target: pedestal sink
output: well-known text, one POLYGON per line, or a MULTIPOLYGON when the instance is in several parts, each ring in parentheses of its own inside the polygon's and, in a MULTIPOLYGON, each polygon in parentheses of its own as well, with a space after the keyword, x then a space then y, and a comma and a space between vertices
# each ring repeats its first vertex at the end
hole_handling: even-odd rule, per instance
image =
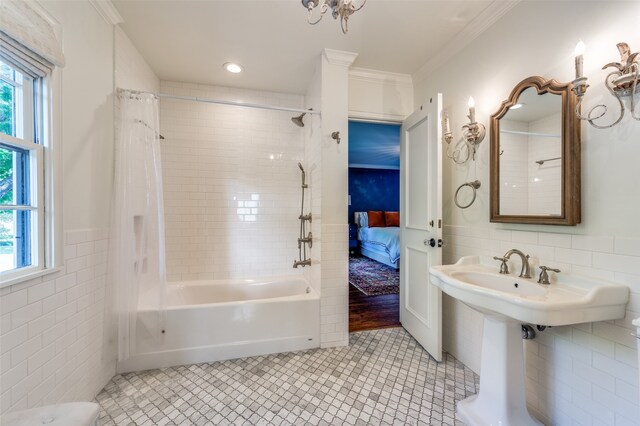
POLYGON ((629 295, 629 287, 562 272, 556 276, 557 281, 549 285, 537 284, 534 279, 525 279, 512 275, 499 274, 497 264, 488 258, 477 256, 469 256, 461 258, 455 265, 443 265, 430 268, 431 281, 444 292, 485 315, 484 325, 479 393, 458 403, 457 408, 459 418, 469 426, 524 426, 543 425, 528 413, 526 406, 523 347, 521 337, 521 323, 550 326, 558 326, 623 318, 629 295))

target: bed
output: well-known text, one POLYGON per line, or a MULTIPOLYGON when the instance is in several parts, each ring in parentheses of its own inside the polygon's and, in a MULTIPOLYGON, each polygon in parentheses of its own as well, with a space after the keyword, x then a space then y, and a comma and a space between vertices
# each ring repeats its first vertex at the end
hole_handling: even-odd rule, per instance
POLYGON ((400 227, 368 227, 367 212, 356 212, 354 215, 355 222, 358 227, 357 237, 360 242, 360 250, 361 254, 372 259, 397 269, 399 268, 400 248, 400 227))

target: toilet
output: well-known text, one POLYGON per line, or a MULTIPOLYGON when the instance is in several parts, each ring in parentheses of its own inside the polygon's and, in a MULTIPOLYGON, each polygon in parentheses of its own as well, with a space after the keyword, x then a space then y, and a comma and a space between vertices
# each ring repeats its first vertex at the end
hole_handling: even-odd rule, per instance
POLYGON ((40 407, 6 414, 3 420, 3 426, 27 426, 40 425, 63 426, 96 426, 99 409, 98 404, 87 402, 73 402, 40 407))

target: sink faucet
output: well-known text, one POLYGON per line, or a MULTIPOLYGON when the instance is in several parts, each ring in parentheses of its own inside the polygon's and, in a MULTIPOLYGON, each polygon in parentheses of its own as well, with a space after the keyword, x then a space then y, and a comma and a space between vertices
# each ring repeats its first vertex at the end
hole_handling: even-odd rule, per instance
POLYGON ((504 267, 506 267, 506 261, 508 261, 512 254, 517 254, 521 258, 522 266, 521 272, 519 277, 524 278, 531 278, 530 269, 530 265, 528 260, 530 255, 525 255, 522 251, 515 249, 511 249, 504 254, 503 258, 498 258, 498 260, 504 261, 501 265, 501 273, 507 273, 509 272, 502 272, 504 267))

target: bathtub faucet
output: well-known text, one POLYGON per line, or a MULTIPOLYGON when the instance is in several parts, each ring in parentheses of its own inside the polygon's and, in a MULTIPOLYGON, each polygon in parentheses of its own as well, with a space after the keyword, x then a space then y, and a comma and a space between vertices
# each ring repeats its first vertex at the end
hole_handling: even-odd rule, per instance
POLYGON ((293 267, 294 268, 298 268, 298 266, 303 266, 301 267, 307 266, 311 266, 311 259, 305 259, 307 260, 298 261, 294 260, 293 267))
POLYGON ((298 240, 299 248, 301 243, 307 243, 311 249, 312 245, 312 240, 313 242, 312 234, 310 231, 307 236, 307 237, 302 238, 298 238, 298 240))

